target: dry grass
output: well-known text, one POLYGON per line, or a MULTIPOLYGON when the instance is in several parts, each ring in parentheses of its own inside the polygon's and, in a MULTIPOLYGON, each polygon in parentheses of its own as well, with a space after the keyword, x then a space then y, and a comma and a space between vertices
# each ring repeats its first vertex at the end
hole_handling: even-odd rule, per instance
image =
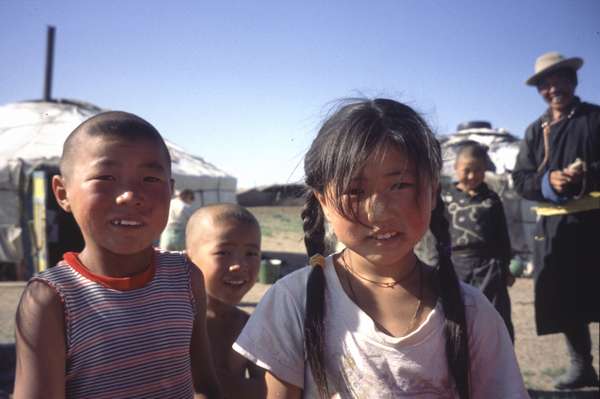
POLYGON ((262 247, 263 251, 267 251, 301 253, 305 252, 303 240, 302 223, 300 216, 301 207, 251 207, 250 210, 258 220, 261 227, 262 239, 262 247))

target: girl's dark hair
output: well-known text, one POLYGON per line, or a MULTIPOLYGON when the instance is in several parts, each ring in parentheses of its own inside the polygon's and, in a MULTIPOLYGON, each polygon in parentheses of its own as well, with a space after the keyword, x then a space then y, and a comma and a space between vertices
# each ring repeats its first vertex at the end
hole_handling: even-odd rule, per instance
POLYGON ((449 371, 453 378, 460 398, 465 399, 470 398, 470 386, 468 338, 465 309, 459 282, 451 258, 450 248, 451 242, 449 231, 449 224, 444 214, 444 204, 438 192, 437 203, 431 214, 430 230, 435 238, 438 255, 438 265, 435 272, 436 277, 435 281, 437 290, 442 302, 445 318, 446 353, 449 371))
MULTIPOLYGON (((354 211, 346 208, 340 199, 350 185, 351 179, 359 174, 369 156, 392 145, 409 155, 414 163, 418 181, 423 178, 433 182, 438 182, 442 164, 440 147, 433 133, 424 120, 410 107, 389 99, 355 100, 344 102, 323 124, 305 157, 305 182, 309 190, 302 213, 305 243, 309 257, 324 251, 324 214, 315 194, 323 195, 337 210, 340 214, 352 220, 357 220, 354 211)), ((449 372, 453 377, 461 399, 469 399, 469 373, 468 344, 465 311, 459 284, 448 253, 450 242, 447 223, 444 217, 443 203, 438 200, 438 205, 432 213, 430 228, 437 241, 440 260, 435 276, 445 315, 446 352, 449 372)), ((307 358, 315 381, 322 396, 327 396, 328 389, 324 356, 325 350, 324 307, 325 276, 321 267, 313 267, 308 279, 304 331, 307 358)))

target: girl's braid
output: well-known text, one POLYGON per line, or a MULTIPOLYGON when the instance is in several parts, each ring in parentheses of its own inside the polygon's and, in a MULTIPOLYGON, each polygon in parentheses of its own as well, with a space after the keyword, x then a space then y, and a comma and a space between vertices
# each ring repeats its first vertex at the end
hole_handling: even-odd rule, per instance
MULTIPOLYGON (((307 357, 313 376, 321 397, 328 397, 328 390, 324 359, 324 343, 325 335, 324 326, 325 278, 322 266, 314 266, 309 275, 307 285, 306 306, 304 324, 304 334, 307 357)), ((310 192, 307 197, 305 205, 301 213, 303 224, 305 246, 309 257, 323 253, 325 248, 324 238, 325 240, 324 216, 320 205, 314 193, 310 192)))
POLYGON ((436 284, 442 303, 445 319, 446 353, 449 370, 453 377, 460 399, 470 399, 468 336, 465 309, 459 282, 452 263, 450 249, 451 240, 449 232, 449 224, 444 214, 445 208, 441 198, 438 194, 436 206, 432 212, 430 229, 436 240, 439 261, 436 273, 436 284))

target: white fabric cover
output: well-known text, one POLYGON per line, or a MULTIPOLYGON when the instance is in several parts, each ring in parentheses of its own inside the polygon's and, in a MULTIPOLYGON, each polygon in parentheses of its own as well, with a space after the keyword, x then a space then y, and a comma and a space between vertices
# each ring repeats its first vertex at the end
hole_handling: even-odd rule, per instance
MULTIPOLYGON (((61 154, 64 141, 70 132, 82 122, 92 116, 105 110, 90 104, 77 102, 60 103, 48 102, 22 102, 0 106, 0 175, 0 184, 6 180, 6 169, 10 161, 20 158, 31 164, 42 161, 53 164, 57 164, 61 154)), ((181 189, 188 188, 194 190, 229 192, 235 193, 236 187, 236 179, 199 157, 191 154, 175 144, 165 140, 172 157, 173 176, 176 180, 176 187, 181 189)))
POLYGON ((456 146, 462 142, 468 140, 472 140, 489 147, 488 155, 496 167, 496 174, 501 174, 510 173, 514 167, 519 148, 519 144, 520 140, 513 136, 507 131, 503 129, 479 129, 469 129, 463 130, 448 136, 446 140, 442 143, 442 151, 443 163, 442 174, 450 177, 454 177, 454 165, 456 157, 456 146))

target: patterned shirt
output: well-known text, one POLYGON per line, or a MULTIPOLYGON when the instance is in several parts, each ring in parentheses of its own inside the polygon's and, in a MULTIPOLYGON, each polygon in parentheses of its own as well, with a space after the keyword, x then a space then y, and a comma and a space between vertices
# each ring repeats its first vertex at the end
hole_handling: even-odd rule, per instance
POLYGON ((442 197, 446 205, 450 227, 450 231, 452 242, 452 251, 475 251, 509 262, 511 255, 511 245, 503 206, 499 196, 483 182, 476 190, 476 195, 472 196, 460 190, 453 184, 443 192, 442 197))
POLYGON ((59 264, 32 279, 44 282, 56 290, 63 304, 64 311, 67 358, 66 371, 66 390, 68 398, 192 398, 194 394, 191 370, 190 345, 195 314, 195 309, 190 277, 190 267, 181 254, 156 250, 153 265, 140 275, 124 278, 108 278, 93 274, 80 263, 75 253, 67 253, 59 264))

